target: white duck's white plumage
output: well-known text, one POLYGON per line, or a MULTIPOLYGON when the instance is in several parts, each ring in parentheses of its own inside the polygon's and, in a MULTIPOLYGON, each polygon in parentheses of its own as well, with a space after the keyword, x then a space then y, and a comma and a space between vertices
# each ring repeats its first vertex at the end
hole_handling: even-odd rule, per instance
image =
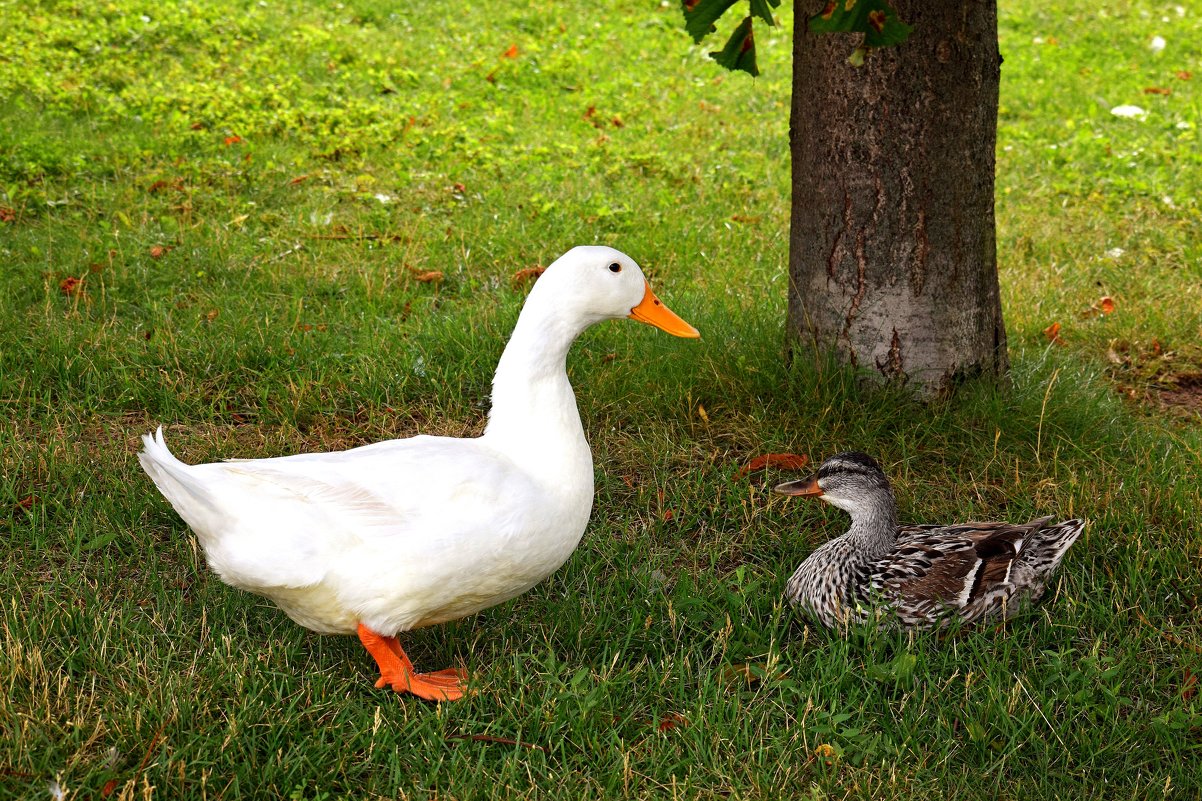
POLYGON ((465 439, 422 435, 335 452, 190 465, 173 457, 159 432, 145 436, 140 462, 158 488, 197 535, 211 567, 226 583, 270 598, 300 625, 323 633, 354 633, 360 625, 385 636, 466 616, 521 594, 560 567, 578 545, 589 519, 593 493, 592 458, 566 372, 566 356, 573 341, 586 327, 606 319, 633 317, 683 337, 698 334, 655 299, 636 262, 620 252, 606 247, 577 247, 549 266, 532 288, 495 372, 489 421, 482 437, 465 439))

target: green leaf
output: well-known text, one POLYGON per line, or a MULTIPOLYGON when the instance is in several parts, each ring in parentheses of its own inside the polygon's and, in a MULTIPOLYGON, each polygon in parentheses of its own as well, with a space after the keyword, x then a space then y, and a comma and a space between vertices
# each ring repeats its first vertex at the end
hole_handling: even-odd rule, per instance
POLYGON ((737 0, 682 0, 681 5, 685 20, 685 28, 693 38, 695 43, 700 43, 703 38, 715 30, 715 23, 737 0))
POLYGON ((863 45, 870 48, 899 44, 907 39, 913 28, 902 21, 887 0, 828 0, 826 8, 819 14, 808 19, 808 30, 819 33, 844 32, 859 32, 864 34, 863 45))
POLYGON ((751 16, 757 16, 764 20, 769 26, 776 26, 776 22, 771 9, 780 6, 780 0, 749 0, 750 4, 750 12, 751 16))
POLYGON ((710 57, 729 70, 741 70, 755 77, 759 74, 756 59, 752 16, 747 16, 735 30, 722 50, 710 53, 710 57))
POLYGON ((113 531, 108 533, 99 535, 81 546, 80 550, 86 552, 95 550, 103 547, 114 541, 122 533, 119 531, 113 531))

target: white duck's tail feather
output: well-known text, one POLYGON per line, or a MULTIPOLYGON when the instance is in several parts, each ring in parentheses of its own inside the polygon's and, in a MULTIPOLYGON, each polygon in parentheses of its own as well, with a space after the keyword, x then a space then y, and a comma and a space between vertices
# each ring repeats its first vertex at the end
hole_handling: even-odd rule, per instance
POLYGON ((161 425, 153 435, 147 433, 141 437, 145 448, 138 454, 140 464, 162 494, 190 526, 198 505, 209 513, 219 513, 218 509, 204 486, 190 475, 191 467, 174 456, 166 445, 161 425))

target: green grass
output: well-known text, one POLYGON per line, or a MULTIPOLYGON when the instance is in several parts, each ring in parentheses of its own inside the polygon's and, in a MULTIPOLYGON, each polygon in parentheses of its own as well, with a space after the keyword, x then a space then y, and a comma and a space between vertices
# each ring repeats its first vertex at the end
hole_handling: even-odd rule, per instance
POLYGON ((1002 6, 1003 87, 998 160, 999 257, 1014 370, 1008 386, 968 385, 956 398, 922 407, 895 391, 873 391, 821 359, 782 363, 788 211, 788 28, 760 38, 761 79, 721 74, 687 39, 673 4, 409 4, 359 0, 336 7, 208 0, 179 4, 0 1, 0 207, 0 384, 0 798, 44 798, 55 780, 75 798, 331 798, 638 797, 1105 798, 1194 797, 1202 783, 1202 616, 1202 438, 1197 411, 1163 409, 1157 399, 1202 373, 1202 185, 1199 15, 1144 2, 1085 9, 1023 1, 1002 6), (569 365, 599 468, 596 507, 582 547, 560 572, 521 598, 467 620, 410 634, 405 643, 422 668, 468 663, 480 693, 441 708, 372 689, 372 662, 354 640, 310 635, 262 600, 227 588, 207 570, 193 538, 137 467, 138 435, 160 423, 188 461, 336 448, 418 432, 473 434, 484 423, 491 371, 524 296, 509 276, 591 241, 616 245, 643 263, 664 301, 704 332, 698 343, 621 322, 587 332, 569 365), (1048 604, 1005 627, 936 635, 860 634, 847 641, 807 627, 781 607, 780 590, 797 561, 844 523, 838 511, 769 495, 778 474, 735 477, 749 456, 783 450, 821 457, 852 446, 876 454, 895 478, 905 519, 928 521, 1056 513, 1090 520, 1048 604), (1108 113, 1126 102, 1149 110, 1142 122, 1108 113), (1082 316, 1104 294, 1116 299, 1114 314, 1082 316), (1048 345, 1041 330, 1060 321, 1064 347, 1048 345), (764 678, 751 684, 730 677, 744 663, 764 678))

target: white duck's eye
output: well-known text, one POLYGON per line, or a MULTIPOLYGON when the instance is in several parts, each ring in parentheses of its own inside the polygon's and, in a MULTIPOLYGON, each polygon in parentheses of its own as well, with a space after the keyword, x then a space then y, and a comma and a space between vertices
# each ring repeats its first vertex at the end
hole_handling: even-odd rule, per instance
POLYGON ((622 267, 618 262, 613 262, 608 265, 608 269, 613 273, 621 273, 622 267))

